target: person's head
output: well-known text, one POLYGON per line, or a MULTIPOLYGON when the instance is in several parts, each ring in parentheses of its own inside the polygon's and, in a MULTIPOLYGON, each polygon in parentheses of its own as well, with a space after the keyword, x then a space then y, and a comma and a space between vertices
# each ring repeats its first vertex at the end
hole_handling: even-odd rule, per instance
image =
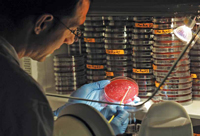
POLYGON ((86 19, 86 15, 89 9, 90 3, 91 0, 3 0, 0 7, 0 36, 2 36, 6 39, 13 45, 16 50, 18 54, 19 58, 26 56, 28 56, 35 60, 41 61, 45 60, 46 56, 54 52, 54 50, 58 49, 63 43, 70 44, 74 42, 75 35, 71 31, 76 30, 78 26, 84 23, 85 19, 86 19))

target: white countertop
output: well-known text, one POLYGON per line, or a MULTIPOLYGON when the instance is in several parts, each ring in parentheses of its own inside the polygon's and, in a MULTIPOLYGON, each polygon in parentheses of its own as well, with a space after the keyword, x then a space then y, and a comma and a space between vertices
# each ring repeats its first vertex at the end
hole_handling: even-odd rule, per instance
MULTIPOLYGON (((194 100, 193 101, 191 104, 184 106, 183 106, 191 118, 196 119, 200 119, 200 101, 194 100)), ((67 102, 68 100, 68 99, 64 97, 66 96, 70 96, 68 95, 64 95, 56 93, 56 91, 52 91, 48 90, 47 89, 46 94, 49 100, 52 100, 62 102, 67 102)))
POLYGON ((200 119, 200 101, 194 100, 193 100, 192 104, 191 104, 184 106, 183 106, 191 118, 198 119, 200 119))

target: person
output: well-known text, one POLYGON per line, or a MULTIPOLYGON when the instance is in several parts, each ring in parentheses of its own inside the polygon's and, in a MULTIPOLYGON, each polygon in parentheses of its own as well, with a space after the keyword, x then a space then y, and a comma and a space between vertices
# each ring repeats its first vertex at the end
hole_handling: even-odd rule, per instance
MULTIPOLYGON (((89 0, 2 0, 0 6, 0 85, 0 136, 52 136, 53 130, 53 123, 54 123, 52 111, 48 102, 39 84, 30 76, 20 68, 19 59, 26 56, 38 61, 44 61, 47 55, 51 54, 64 43, 71 45, 74 41, 76 31, 78 26, 84 23, 91 1, 89 0)), ((114 113, 119 112, 112 122, 113 122, 113 128, 116 134, 124 132, 128 122, 128 113, 121 108, 107 106, 106 108, 99 108, 103 115, 106 112, 114 113), (109 112, 113 110, 115 112, 109 112)), ((74 97, 78 97, 90 99, 94 99, 95 92, 102 89, 109 81, 101 81, 99 82, 85 85, 72 94, 74 97)), ((84 102, 72 100, 74 103, 84 102)), ((58 113, 63 108, 59 108, 56 113, 58 113)), ((92 104, 84 103, 92 106, 92 104)), ((110 117, 106 116, 107 120, 110 117)))

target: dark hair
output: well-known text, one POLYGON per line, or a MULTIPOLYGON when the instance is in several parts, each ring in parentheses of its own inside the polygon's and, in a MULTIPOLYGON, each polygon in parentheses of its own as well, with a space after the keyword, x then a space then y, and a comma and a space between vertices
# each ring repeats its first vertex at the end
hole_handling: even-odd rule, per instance
POLYGON ((8 17, 14 21, 14 20, 16 21, 25 17, 29 15, 41 14, 44 13, 57 14, 67 16, 73 16, 73 14, 75 10, 76 4, 80 1, 78 0, 0 0, 3 1, 0 5, 0 15, 8 17))

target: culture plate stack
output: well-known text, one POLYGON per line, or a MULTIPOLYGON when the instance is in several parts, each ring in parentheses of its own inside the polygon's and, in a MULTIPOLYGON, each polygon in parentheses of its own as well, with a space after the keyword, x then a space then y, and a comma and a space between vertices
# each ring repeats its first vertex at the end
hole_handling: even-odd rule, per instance
POLYGON ((138 96, 142 99, 146 99, 150 96, 151 96, 155 88, 155 80, 154 78, 152 64, 153 64, 152 60, 152 56, 153 38, 153 17, 135 17, 133 18, 134 22, 134 28, 132 32, 132 41, 131 43, 133 52, 132 55, 133 69, 132 78, 138 83, 139 87, 139 94, 138 96))
POLYGON ((192 91, 193 95, 193 99, 196 100, 200 100, 200 44, 198 43, 196 43, 192 48, 190 51, 190 58, 191 62, 190 66, 191 70, 191 76, 193 79, 192 91))
POLYGON ((131 61, 131 54, 132 52, 129 40, 131 39, 130 36, 131 30, 132 28, 131 27, 133 23, 133 21, 129 20, 129 17, 123 16, 110 16, 108 17, 107 18, 108 22, 106 26, 105 35, 105 46, 107 57, 107 70, 106 74, 108 79, 111 79, 115 77, 120 76, 131 77, 132 62, 131 61))
POLYGON ((82 55, 72 56, 65 54, 58 54, 60 55, 55 55, 53 60, 54 62, 54 69, 55 81, 56 91, 61 94, 70 94, 74 91, 81 86, 86 83, 85 70, 84 56, 82 55))
MULTIPOLYGON (((154 39, 153 56, 153 60, 154 66, 153 64, 154 73, 156 80, 155 84, 157 88, 158 87, 160 83, 168 72, 170 68, 173 64, 177 58, 184 47, 185 43, 181 42, 174 34, 172 30, 179 26, 184 24, 183 23, 183 17, 156 17, 153 19, 154 25, 153 24, 154 32, 154 39)), ((160 93, 158 99, 153 99, 156 101, 175 101, 179 103, 184 105, 186 104, 190 104, 192 101, 192 79, 190 75, 190 62, 188 54, 186 54, 180 61, 175 68, 164 84, 161 88, 160 93)))
POLYGON ((87 81, 89 82, 87 83, 101 80, 106 79, 106 55, 104 45, 104 37, 105 27, 104 18, 101 16, 89 16, 91 17, 87 17, 85 22, 84 25, 84 33, 83 31, 84 40, 86 44, 86 64, 87 70, 86 72, 87 76, 87 81))

